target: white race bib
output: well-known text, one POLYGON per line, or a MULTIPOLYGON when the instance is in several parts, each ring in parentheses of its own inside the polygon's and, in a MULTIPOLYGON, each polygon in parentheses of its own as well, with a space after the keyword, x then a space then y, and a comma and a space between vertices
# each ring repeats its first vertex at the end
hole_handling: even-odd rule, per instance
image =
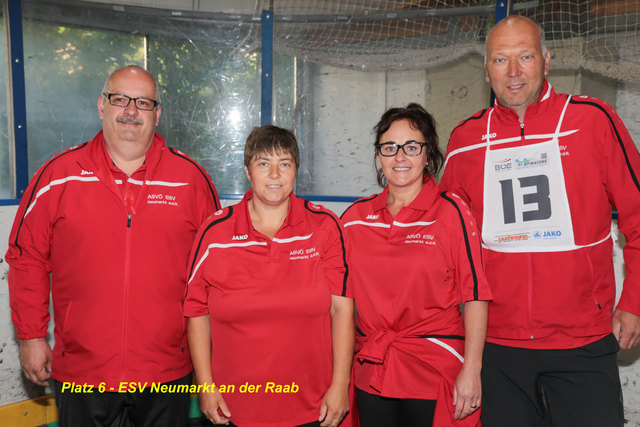
POLYGON ((561 124, 570 98, 569 96, 559 119, 555 133, 550 140, 523 146, 499 149, 492 149, 490 139, 490 123, 493 110, 489 114, 487 125, 487 149, 485 154, 484 197, 482 233, 484 245, 492 250, 500 252, 544 252, 572 250, 578 248, 575 243, 571 215, 566 190, 558 140, 561 124))

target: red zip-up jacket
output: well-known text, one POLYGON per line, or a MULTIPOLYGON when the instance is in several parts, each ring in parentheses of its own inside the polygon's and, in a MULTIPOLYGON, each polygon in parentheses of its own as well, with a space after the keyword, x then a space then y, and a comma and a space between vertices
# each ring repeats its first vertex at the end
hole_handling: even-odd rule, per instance
MULTIPOLYGON (((601 100, 585 96, 558 95, 546 80, 538 103, 528 105, 522 125, 514 110, 497 105, 491 109, 482 110, 458 125, 452 132, 447 150, 445 170, 440 186, 465 198, 479 223, 503 220, 499 216, 483 218, 484 176, 486 141, 489 137, 492 149, 526 146, 550 139, 565 108, 558 139, 562 170, 576 248, 569 250, 560 247, 546 251, 501 252, 485 248, 483 255, 486 273, 494 298, 489 310, 488 342, 524 348, 550 349, 577 348, 612 332, 611 320, 615 301, 615 283, 612 256, 613 241, 610 237, 612 207, 619 212, 618 225, 627 242, 624 248, 626 276, 618 308, 640 316, 640 277, 637 270, 640 266, 640 156, 626 128, 612 107, 601 100), (491 115, 490 132, 487 136, 487 119, 491 115)), ((543 190, 530 183, 517 181, 510 189, 521 185, 523 194, 516 195, 513 220, 521 214, 517 202, 524 203, 525 210, 539 211, 547 195, 536 193, 543 190)), ((505 151, 495 167, 536 166, 514 151, 505 151)), ((529 240, 553 238, 553 229, 541 229, 537 232, 508 237, 529 240)), ((562 182, 550 182, 551 186, 560 186, 562 182)), ((488 236, 482 235, 485 246, 488 236)))
POLYGON ((162 137, 156 134, 143 166, 129 178, 116 167, 107 155, 102 131, 91 141, 69 149, 51 159, 36 172, 21 201, 11 233, 6 259, 9 264, 9 287, 12 318, 19 339, 31 339, 47 336, 49 294, 51 290, 55 323, 52 377, 59 381, 104 385, 107 391, 117 391, 122 382, 168 382, 185 376, 192 370, 186 339, 182 300, 186 289, 188 256, 191 244, 200 225, 209 214, 219 209, 219 200, 211 179, 199 165, 184 154, 165 145, 162 137))

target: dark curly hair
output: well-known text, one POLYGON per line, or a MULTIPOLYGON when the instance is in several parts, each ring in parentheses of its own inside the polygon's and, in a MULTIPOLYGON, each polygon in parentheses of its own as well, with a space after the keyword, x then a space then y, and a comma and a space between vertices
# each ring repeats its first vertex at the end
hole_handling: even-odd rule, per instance
MULTIPOLYGON (((389 130, 392 124, 396 121, 404 119, 409 120, 413 128, 421 132, 425 138, 427 153, 427 163, 424 168, 424 174, 428 176, 436 176, 444 162, 444 156, 440 151, 438 147, 439 140, 436 130, 436 124, 434 118, 419 104, 415 103, 411 103, 404 107, 392 108, 386 111, 381 117, 379 121, 374 127, 374 131, 376 136, 374 146, 379 143, 382 135, 389 130)), ((379 185, 383 187, 386 185, 386 180, 383 175, 382 169, 376 166, 377 180, 379 185)))

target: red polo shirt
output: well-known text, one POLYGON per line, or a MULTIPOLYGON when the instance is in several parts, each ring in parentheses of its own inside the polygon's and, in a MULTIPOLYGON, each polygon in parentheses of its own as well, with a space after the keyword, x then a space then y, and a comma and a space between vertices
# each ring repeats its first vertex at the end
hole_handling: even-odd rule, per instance
POLYGON ((466 204, 452 193, 440 193, 434 179, 429 179, 413 202, 399 211, 394 219, 386 207, 388 186, 382 193, 357 201, 347 209, 341 218, 351 245, 351 277, 357 310, 355 386, 366 392, 396 398, 438 399, 442 377, 453 384, 461 368, 464 349, 464 329, 459 303, 476 300, 491 300, 491 294, 485 278, 481 258, 481 249, 476 225, 466 204))
POLYGON ((270 239, 253 228, 246 203, 253 196, 250 190, 238 205, 226 208, 211 216, 200 229, 192 250, 190 279, 185 304, 185 315, 190 318, 209 314, 212 336, 212 368, 215 385, 231 385, 235 388, 224 395, 235 424, 242 426, 292 426, 317 421, 322 397, 332 381, 331 295, 351 296, 347 284, 347 261, 342 227, 335 215, 321 207, 291 195, 289 212, 285 221, 274 237, 270 239), (251 394, 239 388, 245 384, 261 387, 251 394), (290 387, 290 392, 277 393, 277 385, 290 387))

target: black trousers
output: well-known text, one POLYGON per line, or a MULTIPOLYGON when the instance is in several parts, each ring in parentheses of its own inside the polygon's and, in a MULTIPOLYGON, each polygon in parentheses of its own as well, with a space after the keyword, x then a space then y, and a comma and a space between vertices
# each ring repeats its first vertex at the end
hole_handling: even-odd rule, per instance
POLYGON ((482 380, 483 391, 481 420, 483 427, 502 427, 507 426, 530 427, 622 427, 624 423, 622 397, 616 354, 619 349, 618 343, 612 334, 580 348, 565 350, 536 350, 508 347, 486 343, 483 357, 482 380))
POLYGON ((436 401, 434 400, 389 398, 368 393, 356 388, 356 393, 360 427, 422 427, 431 426, 433 423, 436 401))
MULTIPOLYGON (((319 427, 321 423, 319 421, 316 421, 308 423, 298 426, 291 426, 294 427, 319 427)), ((236 425, 231 422, 228 423, 227 427, 237 427, 236 425)), ((220 426, 222 425, 216 424, 209 424, 211 425, 220 426)))
MULTIPOLYGON (((54 380, 55 398, 60 416, 59 427, 185 427, 188 423, 190 400, 190 393, 172 393, 152 392, 149 387, 142 392, 119 393, 111 392, 100 392, 95 386, 91 393, 85 392, 70 392, 67 387, 63 392, 63 383, 54 380)), ((164 384, 171 385, 192 385, 192 373, 184 377, 164 384)))

